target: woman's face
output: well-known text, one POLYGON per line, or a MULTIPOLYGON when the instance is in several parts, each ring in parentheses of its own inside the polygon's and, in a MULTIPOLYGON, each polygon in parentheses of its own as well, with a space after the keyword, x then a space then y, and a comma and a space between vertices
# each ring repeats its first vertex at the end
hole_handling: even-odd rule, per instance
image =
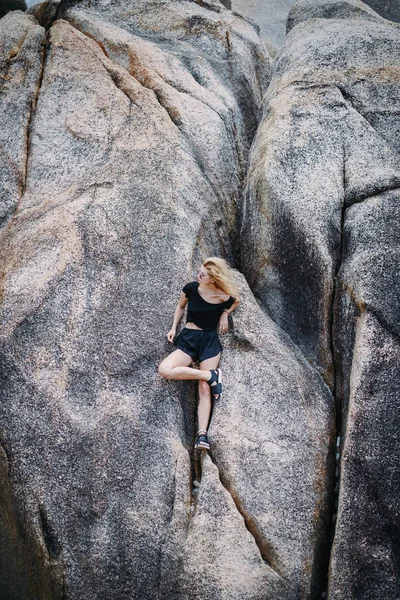
POLYGON ((207 270, 202 264, 197 274, 197 280, 198 282, 203 284, 207 284, 211 283, 211 278, 207 270))

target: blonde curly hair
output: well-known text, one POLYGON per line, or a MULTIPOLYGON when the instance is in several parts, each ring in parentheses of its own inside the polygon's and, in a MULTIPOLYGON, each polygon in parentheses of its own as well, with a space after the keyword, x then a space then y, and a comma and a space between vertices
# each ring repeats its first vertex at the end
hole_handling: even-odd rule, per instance
POLYGON ((234 279, 230 268, 225 260, 218 257, 208 257, 203 261, 203 265, 214 282, 217 287, 237 300, 239 300, 239 289, 234 279))

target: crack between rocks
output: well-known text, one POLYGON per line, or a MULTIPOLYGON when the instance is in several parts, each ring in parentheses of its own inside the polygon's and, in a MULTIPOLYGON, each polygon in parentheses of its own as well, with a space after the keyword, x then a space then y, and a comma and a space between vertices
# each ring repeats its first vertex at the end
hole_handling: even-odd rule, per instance
POLYGON ((340 219, 339 242, 339 251, 333 279, 333 287, 330 305, 330 315, 329 324, 330 338, 329 342, 332 359, 333 377, 333 385, 332 394, 335 400, 336 415, 335 426, 335 454, 333 464, 334 469, 331 488, 328 491, 327 495, 330 500, 330 505, 328 510, 329 526, 329 538, 327 542, 325 573, 320 579, 324 593, 325 598, 329 584, 329 574, 336 524, 336 519, 340 486, 340 451, 341 429, 342 425, 340 408, 337 401, 337 380, 336 376, 337 368, 336 354, 334 337, 335 321, 335 308, 338 292, 338 276, 343 258, 344 230, 346 211, 345 199, 346 181, 346 151, 344 143, 342 146, 342 176, 343 198, 340 219))
MULTIPOLYGON (((187 141, 187 137, 180 127, 182 123, 179 112, 172 109, 165 98, 163 91, 156 88, 156 82, 152 85, 143 80, 144 75, 160 78, 164 84, 179 93, 187 96, 198 102, 216 114, 223 123, 229 139, 233 138, 237 159, 237 167, 239 172, 243 170, 241 162, 234 116, 231 111, 221 99, 225 107, 230 113, 232 131, 231 132, 223 115, 209 103, 204 101, 183 89, 179 85, 167 80, 156 71, 144 65, 140 65, 144 72, 143 76, 138 77, 138 73, 129 71, 118 63, 114 64, 125 71, 127 75, 134 78, 143 88, 153 92, 159 104, 167 113, 171 121, 178 129, 187 141)), ((89 33, 70 24, 75 29, 96 43, 108 59, 113 62, 102 43, 89 33)), ((115 79, 105 65, 104 66, 117 87, 126 95, 125 91, 118 85, 119 82, 115 79)), ((203 165, 199 163, 200 169, 207 179, 208 183, 215 188, 209 179, 205 174, 203 165)), ((196 161, 199 162, 198 155, 194 151, 193 155, 196 161)), ((189 145, 193 150, 193 144, 189 145)), ((214 193, 218 194, 214 188, 214 193)))
POLYGON ((20 201, 25 192, 28 176, 28 166, 31 149, 31 137, 38 100, 42 85, 44 74, 44 70, 48 47, 49 39, 47 30, 44 45, 42 52, 42 59, 41 68, 37 85, 36 91, 31 103, 31 107, 27 127, 26 141, 25 162, 23 173, 23 180, 21 186, 21 192, 20 201))
POLYGON ((221 13, 221 8, 207 4, 207 3, 201 0, 193 0, 191 1, 205 9, 206 9, 219 14, 221 13))
POLYGON ((50 559, 58 562, 62 549, 55 530, 52 524, 49 519, 46 511, 43 505, 39 505, 39 522, 42 532, 43 539, 50 559))
POLYGON ((278 569, 278 567, 273 557, 273 550, 266 547, 266 542, 262 539, 252 518, 247 513, 243 507, 238 497, 231 488, 228 481, 223 475, 214 458, 211 452, 209 452, 210 459, 218 470, 219 478, 222 485, 231 497, 239 514, 242 516, 246 528, 252 536, 261 556, 263 562, 267 564, 270 569, 274 571, 277 576, 281 579, 285 579, 278 569))
MULTIPOLYGON (((331 510, 333 513, 331 517, 329 559, 325 580, 326 587, 329 587, 330 566, 332 558, 332 554, 335 537, 340 494, 341 467, 342 449, 345 436, 348 413, 342 415, 343 394, 338 398, 339 391, 337 385, 337 369, 338 355, 336 351, 334 333, 338 324, 335 321, 335 308, 339 292, 338 287, 338 275, 343 262, 344 244, 344 229, 347 210, 352 206, 381 195, 387 192, 400 189, 397 181, 390 184, 379 190, 373 195, 363 196, 356 199, 350 204, 346 196, 347 181, 346 176, 346 154, 345 147, 343 144, 343 181, 344 199, 341 212, 339 253, 334 278, 334 288, 331 299, 330 314, 330 344, 334 374, 334 384, 332 392, 335 399, 336 409, 336 442, 334 468, 334 492, 327 495, 332 498, 331 510)), ((400 333, 384 316, 379 310, 368 305, 364 301, 353 302, 362 314, 368 311, 375 318, 385 331, 389 332, 400 343, 400 333)), ((352 348, 354 356, 355 341, 352 348)), ((343 100, 347 103, 345 96, 343 100)))
POLYGON ((355 198, 350 197, 346 200, 346 204, 345 209, 347 210, 352 206, 369 200, 375 198, 379 197, 381 195, 391 191, 400 191, 400 179, 396 179, 391 183, 384 187, 373 190, 370 194, 362 196, 358 196, 355 198))
POLYGON ((382 327, 386 331, 400 344, 400 333, 393 325, 389 323, 378 309, 374 308, 367 304, 366 303, 365 307, 368 311, 378 322, 382 327))
POLYGON ((173 479, 172 500, 170 513, 168 519, 168 525, 166 525, 166 530, 165 534, 162 539, 160 544, 159 557, 158 568, 157 583, 156 587, 161 594, 162 584, 163 562, 163 556, 164 546, 168 536, 172 521, 174 513, 174 509, 176 500, 176 492, 177 484, 176 480, 178 460, 176 457, 175 461, 175 465, 173 479))
POLYGON ((6 458, 7 464, 7 473, 9 478, 10 478, 11 472, 11 459, 9 451, 6 444, 5 444, 4 440, 0 439, 0 447, 2 450, 6 458))

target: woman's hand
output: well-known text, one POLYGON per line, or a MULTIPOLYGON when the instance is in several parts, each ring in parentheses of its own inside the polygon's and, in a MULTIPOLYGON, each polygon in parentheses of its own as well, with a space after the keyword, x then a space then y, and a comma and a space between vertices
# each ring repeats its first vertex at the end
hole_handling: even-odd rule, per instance
POLYGON ((224 311, 220 317, 219 322, 219 333, 221 334, 225 333, 228 329, 228 313, 224 311))
POLYGON ((176 330, 177 329, 173 328, 168 332, 167 337, 167 338, 169 342, 173 342, 174 336, 175 338, 176 330))

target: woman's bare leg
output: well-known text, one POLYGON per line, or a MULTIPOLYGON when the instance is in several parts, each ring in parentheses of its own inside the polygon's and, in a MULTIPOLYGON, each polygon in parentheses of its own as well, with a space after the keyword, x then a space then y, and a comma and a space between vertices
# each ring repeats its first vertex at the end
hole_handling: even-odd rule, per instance
MULTIPOLYGON (((199 380, 199 393, 198 416, 198 429, 206 431, 209 429, 208 428, 211 410, 211 389, 208 383, 203 380, 199 380)), ((200 369, 209 372, 210 370, 217 369, 220 358, 220 353, 216 356, 205 360, 200 363, 200 369)))
POLYGON ((158 373, 163 377, 167 379, 180 380, 202 380, 206 382, 210 379, 211 375, 209 370, 197 369, 189 367, 192 362, 192 358, 187 354, 181 350, 177 349, 170 354, 167 358, 162 361, 158 368, 158 373))

